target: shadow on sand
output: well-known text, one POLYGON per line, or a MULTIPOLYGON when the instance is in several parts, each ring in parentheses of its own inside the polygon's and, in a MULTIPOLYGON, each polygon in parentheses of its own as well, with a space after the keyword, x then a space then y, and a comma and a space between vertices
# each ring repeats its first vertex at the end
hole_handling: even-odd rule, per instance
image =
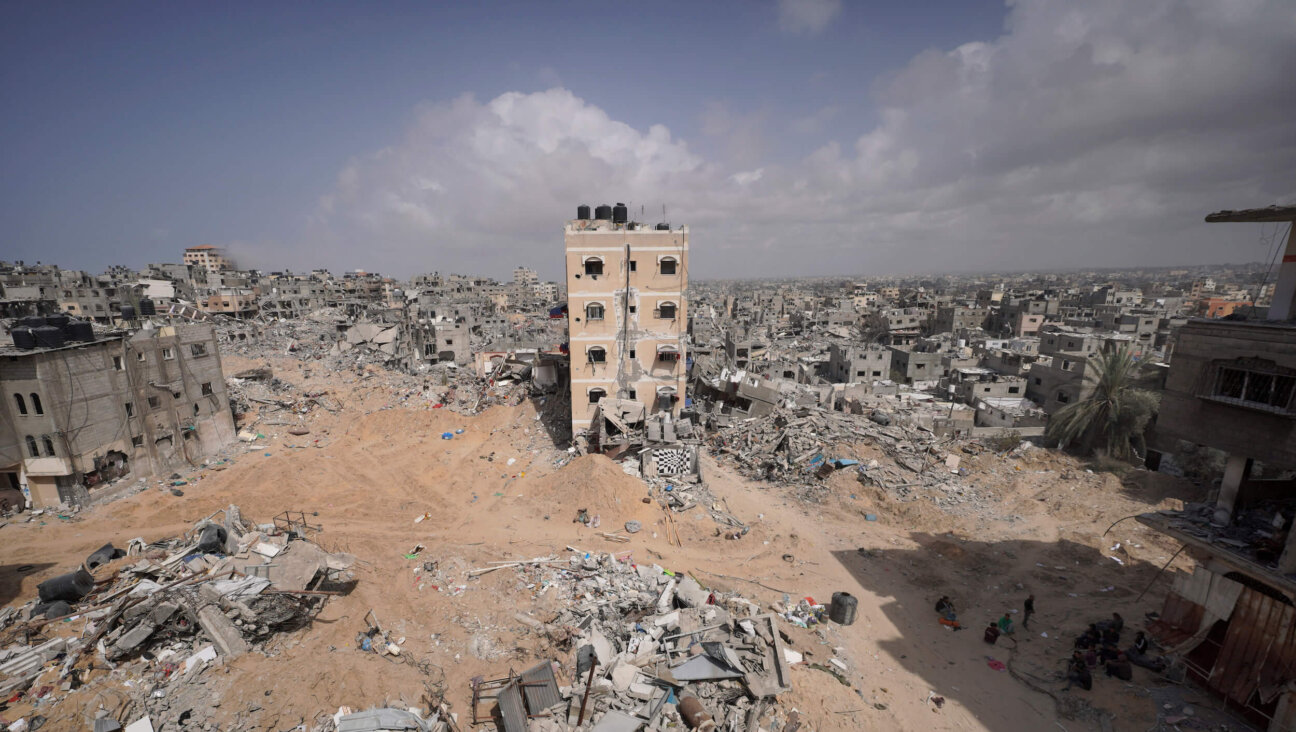
MULTIPOLYGON (((891 661, 923 679, 934 693, 959 702, 987 728, 998 732, 1055 729, 1058 716, 1096 728, 1122 683, 1095 672, 1093 691, 1066 690, 1065 667, 1075 639, 1089 625, 1120 611, 1126 622, 1120 645, 1128 645, 1146 621, 1145 613, 1159 610, 1170 581, 1157 564, 1135 560, 1117 552, 1104 552, 1066 539, 1053 543, 1023 540, 988 542, 918 532, 908 535, 916 547, 832 552, 834 556, 865 589, 883 597, 879 609, 900 634, 898 638, 877 642, 891 661), (934 605, 943 594, 952 598, 964 631, 953 632, 938 623, 934 605), (1015 633, 992 646, 983 641, 984 628, 1007 612, 1015 620, 1015 633), (1023 600, 1034 593, 1037 613, 1028 630, 1021 628, 1023 600), (1140 593, 1151 584, 1151 589, 1139 600, 1140 593), (1118 568, 1111 555, 1123 560, 1118 568)), ((1135 684, 1152 682, 1152 672, 1136 667, 1135 684)))

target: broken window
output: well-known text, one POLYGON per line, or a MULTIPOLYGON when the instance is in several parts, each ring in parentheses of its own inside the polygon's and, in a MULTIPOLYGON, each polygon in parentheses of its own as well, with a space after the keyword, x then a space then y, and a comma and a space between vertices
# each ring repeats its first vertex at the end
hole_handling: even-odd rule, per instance
POLYGON ((637 272, 637 264, 636 260, 629 260, 629 272, 637 272))
POLYGON ((201 395, 208 396, 213 394, 212 382, 206 382, 201 384, 201 395))
POLYGON ((192 356, 196 357, 205 356, 207 353, 206 344, 202 343, 195 343, 190 346, 192 356))
POLYGON ((593 346, 588 349, 587 353, 589 363, 606 363, 606 350, 600 346, 593 346))
POLYGON ((121 371, 124 367, 122 359, 120 356, 113 356, 112 359, 113 365, 113 369, 117 371, 121 371))
POLYGON ((675 275, 677 270, 677 260, 672 257, 663 257, 659 263, 660 273, 663 275, 675 275))
POLYGON ((25 439, 30 457, 37 458, 40 456, 36 440, 33 436, 27 435, 25 439))
POLYGON ((160 401, 159 397, 154 396, 150 396, 148 399, 148 403, 150 408, 156 409, 160 407, 160 401))
POLYGON ((28 411, 24 397, 19 393, 15 393, 14 397, 18 411, 20 415, 27 415, 28 411))
POLYGON ((601 258, 595 257, 589 257, 584 262, 584 273, 587 275, 599 275, 603 274, 603 262, 601 258))
POLYGON ((34 412, 38 415, 44 415, 43 409, 39 395, 36 393, 31 393, 30 395, 34 412))
POLYGON ((659 304, 657 317, 661 319, 673 320, 676 316, 676 307, 675 303, 667 301, 659 304))
POLYGON ((52 439, 47 435, 43 435, 42 440, 46 456, 53 457, 55 453, 54 445, 52 439))
POLYGON ((1069 402, 1069 396, 1064 392, 1059 391, 1057 395, 1057 401, 1064 404, 1069 402))
POLYGON ((602 304, 598 303, 589 303, 586 307, 586 316, 587 320, 604 320, 604 308, 602 304))
POLYGON ((162 356, 164 360, 174 360, 174 350, 171 348, 162 348, 162 356))
POLYGON ((132 446, 137 448, 143 446, 143 435, 136 435, 131 438, 132 442, 132 446))
POLYGON ((146 355, 143 351, 137 353, 137 362, 144 362, 146 359, 146 355))
POLYGON ((134 406, 132 402, 125 402, 124 405, 126 414, 128 418, 134 416, 134 406))
POLYGON ((600 400, 606 396, 606 391, 601 388, 593 388, 588 391, 589 405, 597 404, 600 400))

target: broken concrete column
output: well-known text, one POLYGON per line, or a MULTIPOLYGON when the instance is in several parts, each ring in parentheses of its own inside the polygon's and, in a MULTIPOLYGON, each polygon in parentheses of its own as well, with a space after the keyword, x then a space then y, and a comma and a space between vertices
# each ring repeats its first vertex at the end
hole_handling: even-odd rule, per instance
POLYGON ((1236 501, 1241 484, 1249 472, 1251 462, 1249 458, 1230 455, 1227 461, 1215 507, 1212 523, 1218 526, 1226 526, 1230 524, 1233 516, 1236 501))
POLYGON ((198 613, 198 621, 203 631, 210 637, 217 649, 222 654, 232 659, 248 651, 249 647, 240 632, 216 605, 206 605, 198 613))

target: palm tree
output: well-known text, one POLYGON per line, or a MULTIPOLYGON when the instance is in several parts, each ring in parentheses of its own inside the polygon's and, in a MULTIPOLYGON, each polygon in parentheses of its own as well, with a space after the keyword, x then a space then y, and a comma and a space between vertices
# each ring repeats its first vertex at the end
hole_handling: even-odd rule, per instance
POLYGON ((1092 391, 1088 397, 1067 405, 1050 418, 1047 430, 1048 436, 1058 440, 1063 447, 1074 444, 1087 453, 1102 447, 1112 458, 1125 459, 1145 453, 1144 431, 1159 405, 1159 395, 1142 387, 1147 381, 1143 363, 1137 360, 1127 345, 1088 356, 1083 384, 1092 391))

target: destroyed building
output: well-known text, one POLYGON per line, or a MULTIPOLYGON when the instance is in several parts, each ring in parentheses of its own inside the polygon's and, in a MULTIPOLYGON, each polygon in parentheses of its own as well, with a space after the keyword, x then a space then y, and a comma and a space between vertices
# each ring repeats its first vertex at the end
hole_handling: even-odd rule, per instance
MULTIPOLYGON (((1296 509, 1296 301, 1296 239, 1289 235, 1272 303, 1264 320, 1190 320, 1180 331, 1151 446, 1173 456, 1199 444, 1229 455, 1214 503, 1189 504, 1181 511, 1162 511, 1141 515, 1137 520, 1179 541, 1197 564, 1194 573, 1180 572, 1152 629, 1161 644, 1184 660, 1189 677, 1215 693, 1254 722, 1272 731, 1291 729, 1296 722, 1296 531, 1292 531, 1296 509)), ((1246 211, 1223 211, 1207 217, 1208 222, 1296 222, 1296 206, 1246 211)))
POLYGON ((38 325, 32 319, 11 327, 12 343, 0 348, 0 393, 4 394, 0 430, 0 472, 6 473, 5 485, 22 489, 34 507, 87 503, 106 484, 129 473, 150 474, 187 464, 234 441, 234 428, 214 330, 210 325, 155 326, 150 322, 134 332, 120 330, 98 332, 82 321, 70 321, 64 316, 50 316, 38 325))
POLYGON ((687 318, 688 227, 662 223, 652 226, 630 221, 626 206, 598 206, 591 215, 590 206, 578 206, 577 218, 566 223, 565 234, 571 386, 571 421, 573 433, 598 431, 599 402, 606 397, 641 403, 647 413, 678 416, 685 392, 685 326, 687 318))
POLYGON ((891 378, 892 350, 875 344, 865 345, 849 345, 832 343, 829 350, 828 377, 834 383, 844 383, 867 382, 891 378))

